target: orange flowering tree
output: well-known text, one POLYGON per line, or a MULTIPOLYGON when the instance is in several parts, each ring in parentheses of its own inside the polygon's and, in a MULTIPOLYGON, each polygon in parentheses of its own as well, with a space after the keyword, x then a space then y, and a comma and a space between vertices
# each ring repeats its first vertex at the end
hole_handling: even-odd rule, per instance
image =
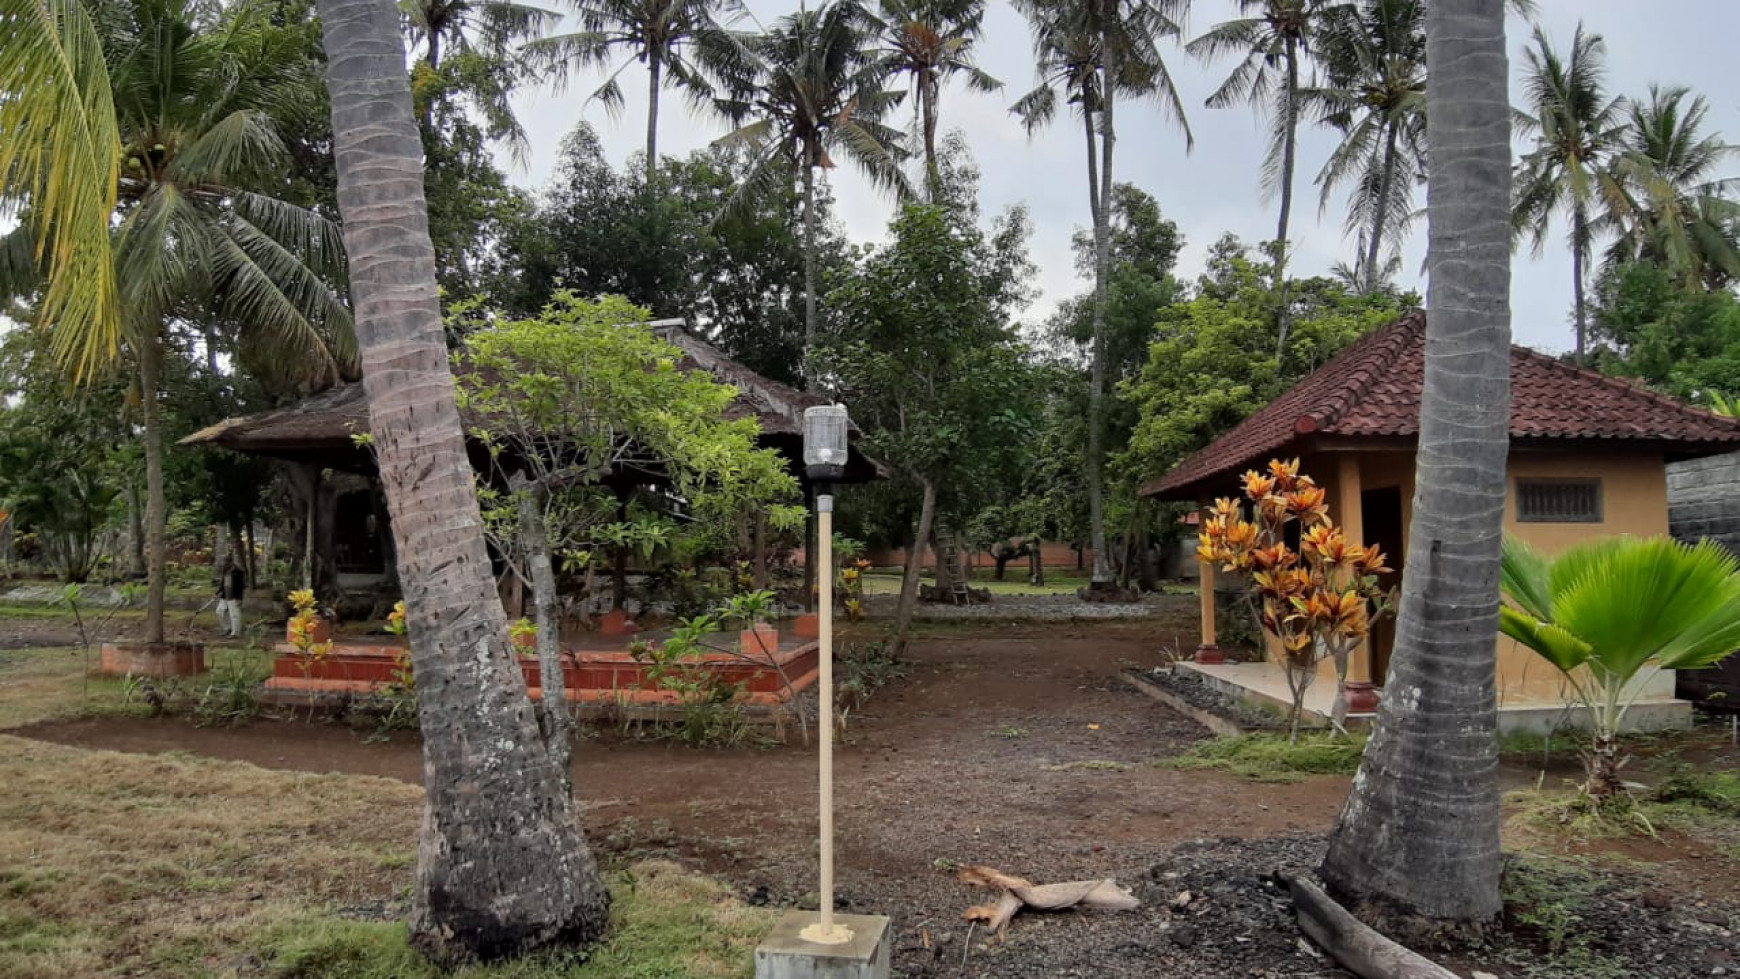
POLYGON ((1378 575, 1388 571, 1381 549, 1350 540, 1329 516, 1325 490, 1307 475, 1301 475, 1297 459, 1287 462, 1272 459, 1265 474, 1249 470, 1243 477, 1243 499, 1221 498, 1210 509, 1199 536, 1199 556, 1226 571, 1246 577, 1252 586, 1264 631, 1278 642, 1292 700, 1291 737, 1297 739, 1303 702, 1321 659, 1332 658, 1338 676, 1333 721, 1340 728, 1346 716, 1345 684, 1349 654, 1369 636, 1372 622, 1391 608, 1391 599, 1378 583, 1378 575))

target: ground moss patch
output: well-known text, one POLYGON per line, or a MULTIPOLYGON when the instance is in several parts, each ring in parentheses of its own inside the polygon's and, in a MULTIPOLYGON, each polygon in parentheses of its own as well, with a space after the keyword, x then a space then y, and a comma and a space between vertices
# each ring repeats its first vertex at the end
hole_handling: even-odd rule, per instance
POLYGON ((1215 769, 1255 781, 1276 782, 1296 781, 1316 775, 1352 775, 1357 770, 1367 739, 1362 735, 1344 735, 1309 731, 1300 735, 1296 744, 1280 733, 1258 733, 1220 737, 1200 742, 1183 754, 1162 760, 1160 765, 1183 769, 1215 769))

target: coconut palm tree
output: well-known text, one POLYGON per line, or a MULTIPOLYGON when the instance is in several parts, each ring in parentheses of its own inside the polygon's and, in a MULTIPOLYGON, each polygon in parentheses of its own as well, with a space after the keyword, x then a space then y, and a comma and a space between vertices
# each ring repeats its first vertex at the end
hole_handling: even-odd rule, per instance
POLYGON ((421 63, 433 70, 439 70, 449 49, 464 51, 476 48, 497 56, 507 55, 518 45, 537 39, 561 21, 561 13, 546 8, 503 0, 401 0, 400 6, 406 31, 413 46, 422 48, 421 63))
POLYGON ((1310 56, 1319 26, 1331 8, 1330 0, 1238 0, 1239 17, 1216 25, 1185 47, 1189 54, 1208 61, 1231 55, 1239 59, 1232 72, 1206 101, 1207 107, 1219 109, 1246 102, 1268 117, 1271 125, 1270 142, 1262 167, 1263 189, 1279 197, 1274 269, 1278 324, 1277 361, 1284 355, 1287 337, 1286 257, 1297 155, 1297 134, 1301 103, 1301 65, 1310 56))
POLYGON ((805 382, 812 391, 818 383, 813 355, 818 323, 816 268, 820 231, 815 189, 816 171, 834 168, 836 153, 851 159, 874 184, 904 196, 911 192, 900 165, 907 155, 900 133, 881 122, 905 95, 890 86, 889 66, 874 49, 872 39, 883 30, 880 22, 856 0, 831 0, 814 9, 804 8, 779 20, 767 32, 743 39, 740 59, 727 67, 723 76, 728 92, 716 105, 737 127, 714 144, 747 152, 747 170, 723 208, 726 214, 736 214, 796 179, 801 181, 804 212, 805 292, 805 382))
POLYGON ((1060 93, 1080 113, 1087 142, 1089 196, 1094 236, 1094 300, 1086 455, 1091 546, 1094 552, 1092 587, 1105 588, 1113 581, 1105 533, 1104 506, 1105 322, 1110 256, 1109 208, 1114 188, 1115 104, 1120 96, 1154 101, 1183 129, 1188 147, 1194 144, 1181 101, 1157 42, 1183 33, 1175 16, 1184 8, 1181 0, 1017 0, 1016 5, 1029 22, 1040 83, 1011 106, 1031 134, 1055 118, 1060 93))
POLYGON ((21 205, 28 220, 10 234, 13 255, 34 240, 36 262, 9 262, 11 292, 40 289, 42 320, 53 332, 55 351, 79 374, 99 369, 124 347, 138 372, 146 457, 148 566, 147 643, 164 641, 166 507, 160 384, 165 343, 175 323, 212 317, 245 325, 248 334, 306 362, 304 373, 335 380, 353 358, 350 312, 333 283, 343 280, 343 252, 337 228, 317 213, 274 196, 290 166, 276 116, 308 102, 318 80, 299 34, 272 28, 268 9, 249 4, 215 15, 185 0, 132 0, 109 7, 95 24, 71 6, 37 0, 7 0, 0 18, 29 26, 0 56, 0 152, 1 198, 21 205))
POLYGON ((1609 261, 1646 260, 1664 265, 1689 287, 1722 288, 1740 276, 1740 207, 1731 197, 1737 178, 1720 176, 1716 171, 1734 155, 1738 148, 1705 131, 1709 103, 1682 87, 1651 87, 1647 99, 1627 101, 1625 124, 1611 166, 1618 191, 1609 196, 1601 226, 1618 234, 1608 254, 1609 261))
POLYGON ((553 942, 587 942, 600 936, 608 923, 609 900, 579 826, 565 778, 550 762, 508 640, 505 614, 495 590, 448 361, 422 182, 421 147, 392 0, 322 0, 319 8, 325 40, 339 200, 349 258, 372 440, 389 506, 406 607, 423 743, 426 798, 414 883, 410 931, 412 942, 441 964, 512 955, 553 942))
POLYGON ((1603 88, 1605 44, 1599 34, 1586 34, 1579 24, 1568 57, 1562 57, 1537 25, 1525 55, 1526 109, 1516 114, 1520 130, 1534 136, 1534 149, 1522 157, 1517 167, 1514 221, 1517 233, 1528 235, 1537 254, 1542 249, 1552 217, 1562 214, 1568 222, 1573 263, 1575 355, 1581 365, 1586 345, 1585 269, 1591 253, 1599 205, 1619 195, 1610 168, 1623 136, 1624 99, 1606 97, 1603 88))
POLYGON ((1430 0, 1426 23, 1432 69, 1427 92, 1433 170, 1428 189, 1429 310, 1415 500, 1391 665, 1373 732, 1321 868, 1325 882, 1347 899, 1438 922, 1489 922, 1501 909, 1495 670, 1509 421, 1510 117, 1503 5, 1495 0, 1430 0))
POLYGON ((1426 173, 1424 0, 1360 0, 1330 8, 1319 30, 1316 51, 1323 82, 1300 93, 1305 110, 1340 134, 1340 140, 1316 178, 1320 191, 1320 210, 1326 210, 1337 191, 1352 188, 1345 228, 1348 235, 1362 239, 1365 246, 1358 260, 1368 269, 1382 268, 1386 248, 1397 253, 1414 217, 1413 190, 1426 173))
POLYGON ((1502 591, 1512 604, 1500 609, 1501 631, 1537 653, 1560 670, 1586 716, 1593 744, 1585 759, 1587 777, 1582 790, 1596 800, 1608 799, 1626 788, 1619 774, 1625 762, 1616 741, 1639 679, 1658 670, 1703 669, 1716 665, 1740 645, 1740 560, 1709 539, 1690 547, 1666 537, 1609 537, 1584 540, 1550 560, 1519 539, 1504 539, 1502 591))
POLYGON ((533 64, 547 68, 559 85, 565 83, 570 70, 603 68, 620 52, 628 55, 591 95, 614 114, 625 104, 618 79, 630 62, 644 63, 649 74, 644 166, 647 186, 652 187, 658 168, 657 139, 661 91, 672 86, 702 105, 715 93, 707 75, 720 59, 740 59, 739 42, 718 17, 741 12, 739 0, 569 0, 580 29, 528 43, 523 51, 533 64))
POLYGON ((885 66, 892 73, 909 75, 924 159, 927 192, 933 201, 941 197, 941 179, 937 156, 936 140, 941 86, 951 76, 962 75, 972 90, 989 93, 1002 89, 1004 83, 978 68, 973 59, 973 50, 981 36, 984 11, 984 0, 880 0, 885 66))
POLYGON ((512 109, 509 98, 527 70, 515 47, 536 39, 561 22, 561 13, 541 7, 502 0, 399 0, 404 28, 414 48, 423 49, 413 68, 414 88, 419 94, 421 121, 427 138, 437 138, 436 103, 452 93, 462 93, 482 117, 491 138, 504 140, 517 159, 523 159, 528 151, 527 138, 512 109), (484 62, 453 71, 454 56, 484 62))

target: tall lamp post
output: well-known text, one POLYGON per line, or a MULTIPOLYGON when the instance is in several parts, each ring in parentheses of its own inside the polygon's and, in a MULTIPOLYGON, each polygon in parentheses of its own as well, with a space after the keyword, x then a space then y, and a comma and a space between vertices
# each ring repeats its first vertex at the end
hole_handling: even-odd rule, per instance
POLYGON ((817 531, 816 578, 818 589, 819 796, 820 850, 819 920, 801 931, 803 939, 821 945, 845 944, 853 938, 851 930, 834 920, 833 812, 833 756, 834 724, 832 644, 833 579, 832 570, 832 522, 833 498, 830 485, 843 479, 848 458, 848 412, 842 405, 808 407, 804 412, 803 453, 807 476, 816 486, 817 531))
POLYGON ((880 915, 834 913, 833 817, 833 768, 834 714, 832 646, 833 579, 832 570, 832 484, 844 479, 848 458, 849 419, 845 408, 836 404, 807 408, 803 425, 803 456, 807 477, 816 489, 817 542, 812 558, 817 563, 818 601, 817 624, 819 722, 819 821, 820 853, 819 916, 795 909, 784 915, 755 953, 755 979, 889 979, 891 972, 890 918, 880 915))

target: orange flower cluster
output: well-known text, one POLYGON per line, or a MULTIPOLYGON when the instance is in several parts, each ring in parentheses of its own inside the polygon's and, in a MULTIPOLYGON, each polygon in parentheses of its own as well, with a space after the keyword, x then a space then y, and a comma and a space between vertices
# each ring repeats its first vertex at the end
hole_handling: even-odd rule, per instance
POLYGON ((311 675, 313 668, 330 654, 334 644, 329 640, 316 641, 316 628, 320 620, 317 604, 312 591, 305 589, 290 593, 290 598, 297 611, 287 620, 287 639, 292 646, 299 666, 306 676, 311 675))
POLYGON ((1376 577, 1390 570, 1380 549, 1350 540, 1329 516, 1325 490, 1299 471, 1298 459, 1290 461, 1271 460, 1266 473, 1247 471, 1242 480, 1245 499, 1221 498, 1208 510, 1199 538, 1198 556, 1228 572, 1248 575, 1260 601, 1263 628, 1279 641, 1293 666, 1305 670, 1326 650, 1347 649, 1369 634, 1373 605, 1382 609, 1385 598, 1376 577), (1290 525, 1297 525, 1297 547, 1288 544, 1290 525))

